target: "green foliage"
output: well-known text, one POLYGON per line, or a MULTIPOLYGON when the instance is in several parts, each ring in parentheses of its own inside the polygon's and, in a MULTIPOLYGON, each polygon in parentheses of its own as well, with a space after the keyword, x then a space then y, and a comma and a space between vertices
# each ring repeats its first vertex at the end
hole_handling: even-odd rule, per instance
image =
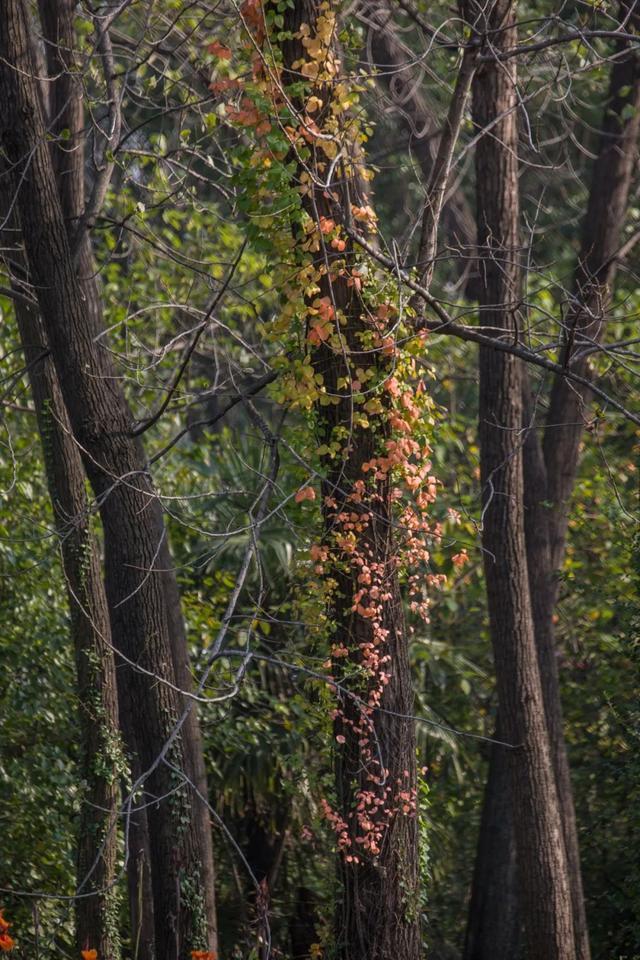
MULTIPOLYGON (((152 466, 165 507, 183 595, 194 673, 205 667, 252 533, 249 520, 269 465, 264 435, 247 404, 239 404, 221 422, 209 423, 238 386, 272 368, 288 374, 252 403, 271 431, 285 430, 277 488, 230 631, 230 653, 218 660, 202 693, 212 701, 201 708, 211 795, 220 824, 216 836, 223 957, 252 957, 255 891, 238 848, 259 881, 280 857, 271 892, 273 940, 287 957, 290 921, 300 887, 311 892, 320 942, 331 916, 334 875, 330 837, 316 805, 329 792, 332 773, 331 692, 319 678, 326 655, 323 597, 309 590, 308 551, 316 532, 317 510, 292 498, 309 476, 304 464, 338 452, 343 436, 319 449, 308 409, 321 388, 308 357, 286 355, 302 338, 301 314, 283 312, 280 281, 290 253, 281 227, 303 226, 283 125, 275 125, 264 140, 278 162, 258 166, 251 136, 230 126, 222 96, 205 104, 183 77, 204 66, 206 78, 235 79, 236 70, 205 49, 212 36, 237 36, 237 18, 219 12, 203 21, 177 0, 162 4, 190 38, 185 66, 142 57, 132 74, 125 110, 132 134, 117 153, 118 172, 95 238, 110 339, 136 419, 157 410, 184 348, 237 259, 234 276, 164 415, 144 437, 149 457, 161 454, 186 425, 187 434, 152 466), (255 654, 233 693, 242 653, 255 654)), ((640 805, 639 616, 629 548, 637 527, 638 464, 631 453, 632 429, 596 407, 572 506, 569 549, 561 583, 557 625, 562 691, 577 807, 594 960, 637 954, 640 935, 640 832, 631 821, 640 805)), ((21 957, 33 956, 34 914, 26 891, 53 895, 37 902, 40 960, 73 952, 73 924, 67 896, 73 893, 79 796, 75 683, 66 603, 33 415, 9 407, 0 433, 0 852, 2 899, 14 921, 21 957)), ((434 337, 421 367, 436 405, 435 423, 422 425, 432 442, 444 538, 432 555, 433 571, 448 573, 448 585, 434 597, 430 624, 415 631, 411 652, 420 763, 428 767, 420 794, 421 867, 427 899, 419 905, 433 959, 460 954, 488 752, 496 706, 480 551, 475 347, 434 337), (464 548, 472 562, 458 573, 450 557, 464 548), (447 521, 448 507, 462 515, 458 526, 447 521)), ((526 299, 533 328, 542 327, 564 307, 588 182, 588 150, 566 145, 576 176, 569 181, 551 175, 523 142, 522 196, 533 256, 545 268, 530 278, 526 299)), ((397 115, 380 107, 377 89, 361 79, 360 106, 371 166, 378 169, 374 199, 383 237, 411 261, 414 218, 424 199, 415 139, 400 137, 397 115)), ((545 86, 527 102, 536 141, 551 140, 570 124, 592 149, 606 92, 606 64, 583 70, 588 53, 576 43, 565 50, 575 66, 576 120, 559 97, 549 106, 545 86)), ((10 300, 2 299, 2 383, 17 381, 9 402, 28 406, 10 300)), ((456 56, 436 47, 423 86, 441 122, 456 56)), ((611 339, 634 337, 639 300, 631 279, 618 282, 611 339)), ((462 311, 474 312, 457 283, 453 263, 436 270, 435 289, 462 311)), ((363 37, 360 26, 340 37, 353 70, 363 37)), ((614 394, 633 385, 633 372, 621 367, 605 381, 614 394)), ((395 278, 376 271, 376 293, 396 297, 395 278)), ((446 5, 418 2, 418 9, 432 20, 448 18, 446 5)), ((123 50, 138 26, 135 10, 122 23, 123 50)), ((587 15, 574 4, 562 9, 567 24, 580 24, 587 15)), ((88 50, 93 42, 90 23, 81 15, 77 24, 88 50)), ((98 102, 99 79, 94 66, 84 79, 98 102)), ((277 32, 286 5, 280 2, 268 14, 277 32)), ((626 230, 636 230, 640 211, 632 204, 626 230)), ((148 28, 159 42, 165 27, 155 20, 148 28)), ((462 132, 464 147, 474 134, 469 121, 462 132)), ((406 40, 420 54, 414 30, 406 40)), ((544 16, 550 7, 521 12, 544 16)), ((610 358, 595 360, 604 372, 610 358)))

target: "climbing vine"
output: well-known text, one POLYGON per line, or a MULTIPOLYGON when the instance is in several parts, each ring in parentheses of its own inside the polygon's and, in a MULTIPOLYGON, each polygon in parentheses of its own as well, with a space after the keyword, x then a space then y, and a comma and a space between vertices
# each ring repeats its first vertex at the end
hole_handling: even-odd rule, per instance
MULTIPOLYGON (((377 862, 393 820, 417 815, 415 757, 399 770, 390 771, 376 721, 399 667, 393 656, 405 630, 398 586, 404 584, 410 617, 428 622, 430 594, 445 578, 430 569, 431 547, 442 538, 441 525, 430 517, 438 486, 430 458, 434 411, 425 380, 419 376, 416 357, 425 353, 424 335, 412 331, 412 314, 398 289, 357 242, 360 236, 376 243, 376 219, 370 188, 372 176, 361 160, 361 149, 370 132, 358 105, 364 79, 343 74, 341 47, 349 47, 350 37, 339 29, 337 4, 326 0, 309 10, 309 20, 300 19, 302 4, 248 0, 239 8, 244 31, 234 52, 217 38, 208 47, 216 68, 211 88, 219 97, 217 112, 240 132, 236 163, 239 204, 248 221, 250 239, 259 249, 267 244, 276 252, 275 281, 284 296, 277 316, 264 323, 261 332, 273 348, 280 375, 273 389, 274 399, 301 413, 317 441, 306 465, 312 479, 300 487, 295 499, 306 507, 318 533, 308 552, 312 596, 321 597, 326 609, 323 625, 327 647, 326 676, 337 695, 333 718, 338 764, 350 785, 343 803, 320 802, 346 863, 377 862)), ((464 551, 453 559, 458 567, 466 562, 464 551)))

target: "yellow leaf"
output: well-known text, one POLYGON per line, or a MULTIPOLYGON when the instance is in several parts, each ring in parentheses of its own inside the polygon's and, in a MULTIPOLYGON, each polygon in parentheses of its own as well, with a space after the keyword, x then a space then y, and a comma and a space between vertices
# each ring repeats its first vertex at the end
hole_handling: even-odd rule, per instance
POLYGON ((336 143, 332 140, 321 140, 319 145, 325 154, 329 159, 334 159, 338 152, 338 148, 336 143))
POLYGON ((302 75, 311 79, 315 79, 317 77, 319 70, 319 63, 311 61, 306 63, 300 68, 300 72, 302 75))
POLYGON ((320 59, 323 55, 323 46, 317 38, 304 38, 302 41, 303 46, 305 47, 309 56, 316 60, 320 59))

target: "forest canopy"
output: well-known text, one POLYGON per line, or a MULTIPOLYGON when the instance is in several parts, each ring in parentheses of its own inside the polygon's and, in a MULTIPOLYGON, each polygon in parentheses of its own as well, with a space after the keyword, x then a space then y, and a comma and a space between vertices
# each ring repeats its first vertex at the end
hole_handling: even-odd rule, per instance
POLYGON ((461 0, 457 6, 423 0, 4 0, 0 6, 0 720, 0 951, 17 960, 628 960, 640 957, 640 655, 638 493, 640 11, 636 0, 461 0))

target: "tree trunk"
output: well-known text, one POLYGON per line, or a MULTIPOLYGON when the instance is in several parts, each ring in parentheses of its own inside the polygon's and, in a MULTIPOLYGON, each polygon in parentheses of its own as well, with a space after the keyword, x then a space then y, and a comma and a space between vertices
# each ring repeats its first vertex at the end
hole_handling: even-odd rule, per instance
MULTIPOLYGON (((145 804, 141 802, 132 812, 124 826, 128 828, 127 841, 128 856, 127 865, 127 877, 131 950, 132 960, 155 960, 155 945, 154 930, 155 926, 153 894, 151 875, 152 862, 147 811, 145 804)), ((138 758, 133 756, 130 765, 131 781, 135 782, 141 774, 138 758)), ((122 786, 126 794, 127 784, 122 786)))
MULTIPOLYGON (((74 0, 57 0, 54 4, 40 0, 40 14, 47 43, 50 77, 54 79, 53 121, 52 133, 69 130, 69 140, 63 142, 63 149, 53 151, 64 216, 71 236, 82 214, 84 206, 84 139, 85 134, 81 85, 73 68, 75 55, 74 0)), ((164 536, 157 565, 162 575, 173 662, 177 684, 181 690, 191 692, 193 686, 190 668, 187 641, 179 591, 168 539, 164 536)), ((195 831, 201 838, 202 874, 209 943, 214 944, 216 940, 215 915, 215 876, 209 811, 205 801, 199 799, 194 805, 195 831)), ((138 841, 134 849, 146 852, 147 861, 133 868, 128 876, 138 878, 129 900, 137 903, 137 914, 142 910, 145 916, 136 916, 140 931, 139 948, 141 960, 145 957, 145 945, 150 943, 148 933, 153 922, 153 905, 147 897, 140 898, 139 881, 149 874, 149 838, 142 835, 148 826, 145 810, 136 814, 135 835, 138 841)), ((198 713, 192 708, 184 723, 185 773, 203 799, 209 797, 198 713)), ((88 237, 80 249, 80 276, 95 277, 95 266, 88 237)), ((136 732, 135 718, 130 718, 130 741, 135 742, 136 732)))
MULTIPOLYGON (((215 869, 213 853, 211 820, 208 804, 209 793, 202 736, 198 713, 195 708, 190 711, 184 723, 185 772, 194 786, 199 797, 195 798, 192 810, 194 832, 199 838, 199 846, 203 884, 204 907, 208 930, 208 940, 214 950, 217 942, 217 929, 215 883, 215 869)), ((194 685, 189 659, 189 651, 179 589, 168 537, 164 538, 159 557, 159 566, 162 571, 164 594, 174 670, 177 684, 182 691, 191 692, 194 685)))
MULTIPOLYGON (((527 433, 525 444, 525 497, 527 546, 533 610, 546 713, 563 824, 566 851, 571 880, 577 960, 589 960, 590 951, 580 863, 578 836, 569 765, 564 735, 553 616, 557 598, 558 573, 564 561, 569 505, 579 466, 580 443, 591 397, 588 389, 557 377, 553 384, 543 445, 535 429, 535 417, 530 390, 525 397, 527 433)), ((575 279, 573 307, 567 318, 563 362, 584 377, 589 375, 588 359, 578 355, 583 346, 602 341, 617 265, 617 254, 626 214, 640 131, 640 60, 633 50, 619 43, 620 56, 612 66, 607 103, 603 114, 600 144, 592 176, 592 182, 575 279)), ((620 16, 625 17, 629 10, 623 3, 620 16)))
MULTIPOLYGON (((525 527, 529 581, 535 633, 548 733, 563 828, 564 843, 571 890, 577 960, 589 960, 590 952, 580 861, 577 827, 569 763, 565 740, 557 654, 555 641, 554 616, 557 580, 552 566, 549 538, 549 511, 546 498, 546 471, 540 443, 534 428, 527 430, 523 447, 525 527)), ((529 392, 525 384, 523 399, 525 413, 524 424, 531 424, 535 416, 529 392)))
MULTIPOLYGON (((618 263, 618 249, 628 207, 630 185, 635 168, 640 127, 640 58, 635 47, 622 41, 618 46, 618 56, 611 68, 609 95, 603 114, 601 136, 597 159, 594 165, 588 207, 584 221, 581 248, 575 277, 573 307, 566 321, 566 342, 561 361, 577 374, 589 377, 589 359, 582 351, 593 343, 600 343, 605 333, 606 313, 611 301, 611 289, 618 263)), ((558 572, 564 559, 569 503, 578 470, 580 445, 591 396, 588 388, 558 377, 553 384, 543 446, 547 477, 547 498, 553 505, 549 515, 551 571, 558 572)), ((628 14, 629 7, 625 1, 621 6, 621 23, 628 14)), ((636 13, 632 21, 635 26, 640 19, 636 13)))
POLYGON ((131 417, 108 351, 97 343, 104 330, 97 287, 90 269, 88 239, 80 247, 78 280, 55 179, 33 67, 24 6, 20 0, 9 0, 0 21, 0 121, 3 146, 14 173, 13 180, 31 280, 36 291, 48 339, 75 437, 83 452, 87 472, 99 505, 104 530, 106 583, 113 637, 125 661, 119 668, 121 697, 127 700, 124 713, 135 719, 136 735, 129 748, 137 753, 145 775, 145 797, 159 799, 148 807, 157 957, 161 960, 187 957, 191 948, 213 947, 213 918, 205 915, 205 884, 203 869, 210 857, 205 847, 212 839, 198 831, 195 807, 201 802, 183 782, 183 770, 190 779, 184 744, 184 726, 179 736, 174 733, 183 705, 176 688, 163 578, 158 572, 158 560, 166 534, 161 506, 153 488, 140 443, 131 437, 131 417))
MULTIPOLYGON (((84 204, 84 145, 83 92, 77 69, 75 53, 74 0, 39 1, 39 11, 46 57, 46 75, 50 78, 46 86, 46 115, 50 118, 47 127, 56 139, 66 130, 65 138, 60 141, 54 139, 51 152, 61 206, 68 234, 71 236, 82 215, 84 204)), ((128 831, 128 851, 127 872, 131 929, 137 960, 153 960, 153 900, 150 895, 150 861, 137 863, 137 859, 149 853, 148 825, 146 809, 135 814, 128 831)), ((128 749, 130 768, 140 773, 133 745, 136 739, 136 725, 127 708, 127 697, 121 697, 120 722, 128 749)), ((92 276, 92 254, 88 238, 83 244, 80 257, 82 276, 92 276)), ((93 295, 87 302, 100 309, 93 295)), ((119 670, 117 676, 122 683, 122 674, 119 670)), ((114 637, 117 648, 122 644, 114 637)), ((80 451, 74 446, 77 458, 80 451)))
POLYGON ((118 839, 118 768, 121 762, 115 668, 108 613, 97 544, 92 534, 83 463, 73 437, 37 309, 17 299, 16 316, 25 357, 43 450, 47 482, 59 539, 70 608, 71 634, 75 652, 81 745, 81 801, 77 848, 76 942, 78 951, 94 947, 105 960, 117 960, 120 954, 119 932, 119 894, 116 886, 118 839))
MULTIPOLYGON (((477 854, 475 863, 463 956, 463 960, 518 960, 521 946, 521 915, 517 893, 517 868, 510 780, 508 748, 496 743, 491 746, 489 768, 483 803, 477 854)), ((495 731, 496 740, 504 741, 504 731, 498 715, 495 731)))
MULTIPOLYGON (((483 550, 489 612, 502 728, 505 740, 514 746, 508 753, 516 841, 518 876, 527 952, 531 960, 575 960, 571 899, 558 801, 547 732, 529 586, 524 525, 522 452, 520 434, 522 426, 522 372, 520 362, 514 356, 485 347, 480 349, 479 427, 483 500, 483 550)), ((492 123, 491 132, 480 139, 476 149, 478 247, 481 258, 480 322, 511 337, 517 333, 520 296, 517 102, 515 60, 485 63, 478 69, 473 84, 473 120, 479 132, 492 123)), ((514 5, 508 0, 498 0, 486 18, 475 3, 468 4, 469 19, 478 34, 492 30, 492 47, 499 51, 517 43, 514 5)))
POLYGON ((3 224, 4 256, 16 294, 15 310, 41 441, 46 479, 58 536, 70 611, 70 633, 74 649, 78 693, 82 792, 77 844, 76 942, 78 950, 94 947, 101 957, 117 960, 120 954, 119 927, 119 894, 117 887, 119 768, 122 762, 115 664, 108 611, 98 545, 92 533, 84 466, 73 436, 54 365, 50 357, 44 327, 35 302, 30 306, 28 277, 19 243, 19 230, 11 214, 9 190, 4 192, 0 206, 3 224))
MULTIPOLYGON (((415 731, 412 718, 413 694, 392 530, 392 497, 389 477, 374 479, 362 466, 375 459, 392 433, 386 412, 368 414, 369 426, 363 426, 354 416, 354 402, 350 385, 358 366, 370 371, 375 384, 392 369, 383 349, 365 349, 378 328, 370 308, 365 306, 357 285, 347 281, 354 257, 350 245, 343 255, 348 268, 341 273, 325 270, 327 252, 322 246, 314 258, 320 297, 345 319, 339 328, 345 345, 340 349, 308 339, 314 369, 334 403, 316 405, 319 444, 331 444, 337 436, 349 437, 335 458, 323 457, 321 498, 328 557, 324 576, 335 583, 329 598, 329 647, 334 654, 332 673, 343 680, 334 727, 337 743, 335 769, 339 852, 337 864, 340 887, 334 922, 336 959, 350 960, 418 960, 421 952, 416 804, 417 782, 415 731), (354 518, 353 551, 345 554, 339 545, 344 535, 352 537, 344 518, 354 518), (373 576, 373 590, 363 586, 362 563, 379 572, 373 576), (369 672, 374 657, 380 666, 369 672), (353 681, 354 668, 362 670, 353 681)), ((367 205, 354 144, 348 158, 348 184, 342 175, 331 193, 317 186, 303 196, 303 205, 319 233, 323 218, 342 224, 351 221, 349 203, 367 205)), ((300 80, 299 68, 292 65, 306 57, 305 47, 295 35, 304 23, 313 37, 329 6, 317 0, 296 0, 284 26, 296 37, 283 43, 284 85, 300 80)), ((311 158, 297 168, 303 181, 310 166, 320 184, 329 169, 321 146, 311 145, 311 158)), ((327 109, 331 108, 331 84, 318 84, 312 89, 327 109)), ((336 58, 337 50, 332 46, 326 55, 336 58)))
MULTIPOLYGON (((558 575, 564 561, 569 503, 577 475, 580 443, 591 398, 588 388, 557 378, 553 383, 543 445, 536 430, 535 413, 530 388, 525 384, 525 426, 527 430, 524 451, 527 556, 538 654, 571 884, 577 959, 588 960, 590 955, 575 812, 563 726, 553 619, 557 597, 558 575)), ((605 313, 611 298, 621 234, 624 225, 635 162, 640 124, 640 73, 637 53, 623 42, 618 43, 619 57, 613 64, 598 153, 592 176, 592 183, 574 286, 574 300, 566 322, 566 342, 562 358, 575 372, 588 377, 589 366, 585 355, 580 360, 579 351, 591 341, 599 342, 605 333, 605 313)), ((628 6, 621 3, 621 19, 628 14, 628 6)))

